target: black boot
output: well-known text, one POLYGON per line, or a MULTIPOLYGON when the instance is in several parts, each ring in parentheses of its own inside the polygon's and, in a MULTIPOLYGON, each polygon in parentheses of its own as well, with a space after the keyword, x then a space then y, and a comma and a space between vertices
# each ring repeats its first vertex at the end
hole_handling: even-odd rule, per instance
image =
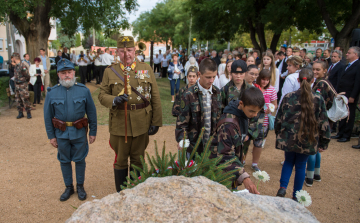
POLYGON ((61 201, 65 201, 69 199, 72 194, 74 194, 74 186, 72 185, 68 185, 70 186, 66 186, 66 188, 63 194, 61 195, 60 200, 61 201))
POLYGON ((121 191, 121 187, 120 186, 124 184, 125 181, 126 183, 126 178, 128 175, 128 169, 124 169, 120 170, 118 169, 114 169, 114 175, 115 179, 116 191, 119 192, 121 191))
POLYGON ((27 111, 27 119, 31 119, 32 118, 31 113, 30 111, 27 111))
POLYGON ((23 117, 24 117, 23 112, 18 111, 20 112, 19 113, 17 117, 15 118, 19 119, 23 117))
POLYGON ((85 200, 87 196, 87 195, 84 189, 83 184, 77 184, 77 191, 79 200, 85 200))

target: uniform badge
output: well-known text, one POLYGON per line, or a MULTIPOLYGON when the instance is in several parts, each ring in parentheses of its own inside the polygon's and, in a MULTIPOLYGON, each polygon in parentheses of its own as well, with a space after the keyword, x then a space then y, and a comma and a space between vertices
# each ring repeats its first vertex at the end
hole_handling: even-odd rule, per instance
POLYGON ((148 93, 146 93, 145 96, 146 99, 150 99, 150 94, 148 93))
POLYGON ((182 110, 183 109, 185 108, 185 102, 182 100, 180 104, 182 110))
POLYGON ((144 92, 143 91, 143 87, 141 86, 139 86, 135 89, 140 93, 144 92))
POLYGON ((141 99, 140 95, 139 97, 138 95, 137 100, 140 101, 141 99))
POLYGON ((131 67, 126 67, 127 72, 128 71, 131 71, 131 67))
POLYGON ((144 74, 140 74, 139 78, 142 79, 144 79, 144 74))
POLYGON ((319 95, 321 91, 322 90, 318 89, 317 88, 316 93, 319 93, 319 95))

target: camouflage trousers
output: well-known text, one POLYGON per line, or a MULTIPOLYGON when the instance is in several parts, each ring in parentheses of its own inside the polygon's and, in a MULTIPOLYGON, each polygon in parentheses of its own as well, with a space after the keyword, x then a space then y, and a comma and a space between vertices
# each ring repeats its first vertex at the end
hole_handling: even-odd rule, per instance
POLYGON ((15 87, 15 99, 17 103, 17 108, 19 112, 23 112, 23 111, 24 106, 27 112, 31 110, 31 104, 29 100, 29 94, 28 87, 28 83, 24 83, 18 84, 16 82, 15 87))

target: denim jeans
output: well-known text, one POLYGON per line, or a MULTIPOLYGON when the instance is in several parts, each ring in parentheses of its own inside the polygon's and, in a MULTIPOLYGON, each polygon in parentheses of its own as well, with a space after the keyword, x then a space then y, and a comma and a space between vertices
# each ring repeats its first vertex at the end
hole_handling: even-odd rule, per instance
POLYGON ((293 197, 295 197, 295 192, 301 190, 305 179, 305 173, 306 165, 309 155, 292 152, 285 152, 285 161, 283 165, 280 182, 280 187, 287 188, 291 174, 292 174, 293 167, 295 166, 295 177, 294 182, 293 197))
POLYGON ((171 96, 175 95, 174 92, 174 88, 176 87, 175 93, 177 94, 179 92, 180 84, 180 79, 172 79, 171 81, 170 79, 171 92, 171 96))
POLYGON ((317 152, 317 154, 311 155, 309 157, 307 163, 307 178, 313 179, 314 177, 314 172, 316 175, 320 175, 320 169, 321 157, 321 153, 317 152))

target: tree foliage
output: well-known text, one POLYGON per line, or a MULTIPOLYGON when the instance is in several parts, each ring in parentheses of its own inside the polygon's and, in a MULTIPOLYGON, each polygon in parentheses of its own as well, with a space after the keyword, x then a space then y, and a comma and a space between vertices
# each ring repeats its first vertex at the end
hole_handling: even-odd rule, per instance
POLYGON ((213 137, 210 138, 204 149, 204 151, 200 156, 196 151, 201 141, 205 129, 203 128, 192 152, 189 158, 189 162, 186 161, 186 149, 184 148, 177 154, 172 155, 171 151, 168 155, 165 152, 165 141, 161 155, 159 154, 156 140, 155 145, 156 156, 150 157, 148 153, 146 153, 147 158, 150 168, 141 155, 141 160, 143 168, 142 169, 134 165, 131 166, 135 169, 129 173, 131 178, 127 177, 128 182, 121 186, 123 189, 132 188, 143 182, 150 177, 183 176, 189 177, 202 176, 206 177, 225 186, 230 189, 232 188, 235 170, 224 172, 224 169, 230 165, 235 159, 230 160, 224 163, 220 164, 222 156, 213 159, 209 159, 211 153, 209 149, 213 137), (190 161, 194 159, 195 163, 192 166, 190 161), (177 156, 178 160, 174 161, 177 156), (139 171, 140 175, 137 175, 139 171))

